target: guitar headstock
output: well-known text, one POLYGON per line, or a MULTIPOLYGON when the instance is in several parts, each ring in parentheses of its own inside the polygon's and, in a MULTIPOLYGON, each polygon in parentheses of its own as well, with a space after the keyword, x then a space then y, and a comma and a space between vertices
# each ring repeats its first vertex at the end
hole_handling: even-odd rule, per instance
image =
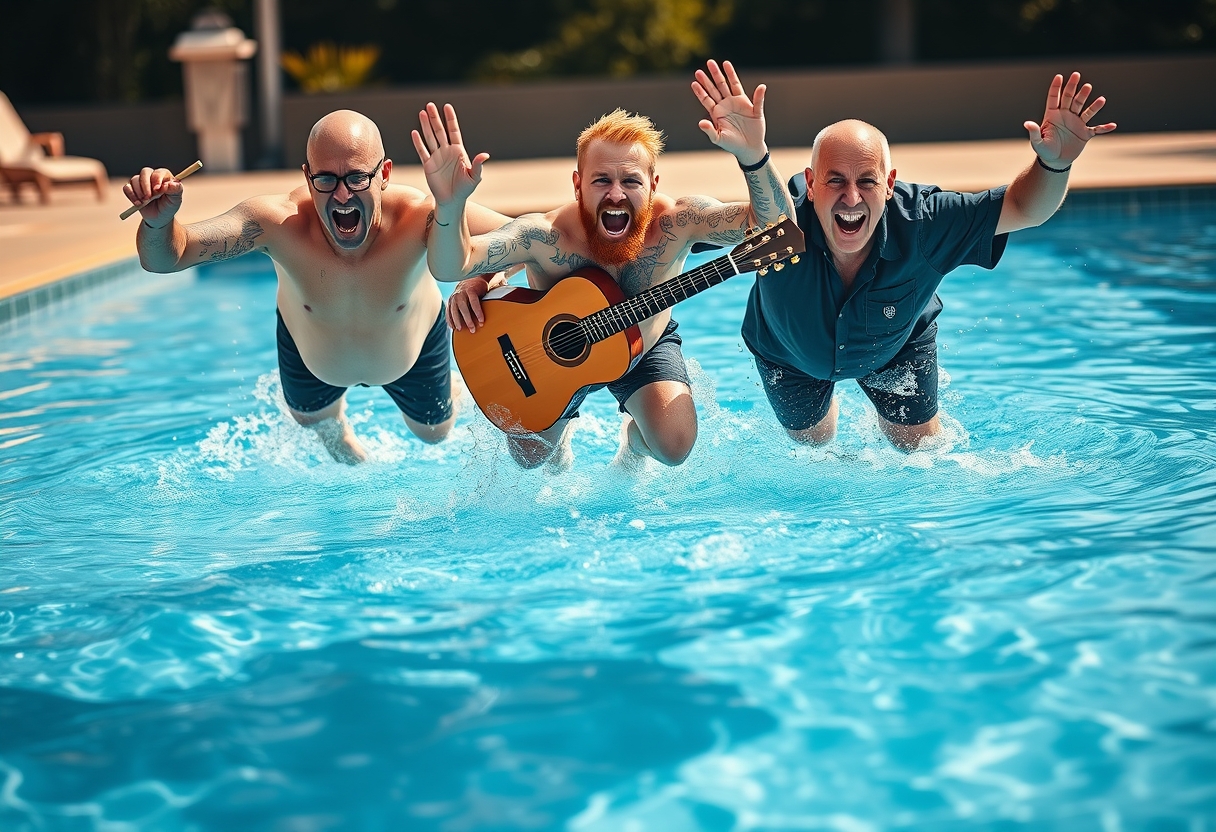
POLYGON ((798 262, 798 256, 805 251, 805 242, 803 233, 792 219, 782 215, 777 223, 770 223, 761 228, 751 229, 743 241, 732 249, 729 256, 740 272, 756 271, 762 276, 768 273, 769 268, 780 271, 788 260, 792 263, 798 262))

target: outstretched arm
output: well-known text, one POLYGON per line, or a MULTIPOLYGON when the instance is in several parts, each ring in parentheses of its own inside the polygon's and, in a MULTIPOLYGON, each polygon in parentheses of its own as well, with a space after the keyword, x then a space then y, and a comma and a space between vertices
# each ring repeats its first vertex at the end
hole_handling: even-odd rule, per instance
POLYGON ((1086 106, 1093 88, 1090 83, 1080 84, 1081 75, 1073 71, 1066 83, 1061 75, 1056 75, 1049 87, 1045 113, 1041 125, 1029 120, 1024 123, 1037 159, 1019 174, 1007 189, 997 227, 998 235, 1040 225, 1052 216, 1062 203, 1067 190, 1069 170, 1092 137, 1116 130, 1116 124, 1112 122, 1091 127, 1087 124, 1105 105, 1106 99, 1100 96, 1086 106))
POLYGON ((743 173, 749 189, 750 203, 748 214, 739 227, 740 232, 749 224, 760 224, 777 221, 781 215, 792 216, 792 206, 781 176, 772 162, 765 141, 766 127, 762 110, 767 87, 759 84, 752 98, 748 97, 734 68, 728 60, 720 67, 711 59, 707 64, 707 71, 697 70, 692 87, 694 94, 706 109, 708 117, 698 123, 711 141, 734 155, 743 173))
POLYGON ((133 204, 144 205, 140 210, 142 218, 137 234, 137 247, 142 267, 147 271, 161 273, 175 272, 205 261, 219 261, 237 257, 262 246, 258 240, 264 233, 260 212, 249 202, 241 203, 221 216, 188 225, 181 224, 176 217, 182 203, 183 187, 167 169, 144 168, 124 186, 124 192, 133 204))

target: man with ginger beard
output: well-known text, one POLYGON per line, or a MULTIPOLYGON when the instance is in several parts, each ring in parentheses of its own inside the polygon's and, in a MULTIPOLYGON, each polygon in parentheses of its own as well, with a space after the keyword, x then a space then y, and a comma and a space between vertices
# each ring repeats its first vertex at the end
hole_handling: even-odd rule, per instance
MULTIPOLYGON (((532 289, 547 290, 573 271, 588 264, 605 269, 629 297, 680 274, 694 242, 732 244, 743 240, 746 228, 790 214, 790 203, 764 143, 763 84, 749 100, 731 64, 710 61, 691 86, 709 115, 699 125, 713 143, 735 155, 748 184, 751 203, 723 203, 703 195, 676 199, 657 192, 656 162, 662 147, 662 138, 649 119, 618 110, 598 120, 579 135, 573 183, 576 199, 545 214, 525 215, 486 235, 471 235, 463 207, 479 181, 487 153, 470 160, 464 148, 454 110, 447 104, 443 119, 433 103, 420 113, 421 130, 412 134, 437 206, 427 255, 432 272, 440 280, 462 280, 448 303, 449 325, 474 331, 483 318, 479 298, 506 281, 501 277, 488 280, 477 275, 523 265, 532 289)), ((697 431, 696 415, 675 321, 666 310, 640 323, 644 354, 627 374, 607 386, 625 415, 618 461, 629 465, 647 456, 669 465, 681 464, 693 448, 697 431)), ((534 468, 553 458, 559 469, 570 465, 569 434, 573 416, 568 416, 539 434, 507 436, 511 455, 523 468, 534 468)), ((580 400, 568 410, 574 416, 580 400)))
MULTIPOLYGON (((277 342, 282 392, 296 422, 314 429, 331 457, 351 464, 367 457, 344 414, 345 392, 349 386, 382 386, 394 400, 410 430, 423 441, 435 444, 446 436, 454 422, 450 368, 450 334, 444 322, 442 297, 425 263, 427 229, 433 216, 433 201, 418 189, 388 183, 392 166, 375 123, 361 114, 342 109, 319 119, 309 135, 303 169, 307 182, 288 194, 250 198, 218 217, 184 226, 176 219, 184 189, 168 170, 145 168, 123 188, 131 202, 144 206, 136 243, 144 269, 162 273, 178 271, 200 263, 227 260, 255 250, 271 256, 278 276, 277 342)), ((479 206, 470 207, 470 223, 482 232, 499 226, 509 218, 479 206)))

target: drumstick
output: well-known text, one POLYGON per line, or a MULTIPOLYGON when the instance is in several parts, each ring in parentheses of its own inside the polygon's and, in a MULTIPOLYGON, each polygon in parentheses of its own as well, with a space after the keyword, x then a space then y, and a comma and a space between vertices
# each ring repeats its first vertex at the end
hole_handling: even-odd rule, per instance
MULTIPOLYGON (((180 173, 173 178, 179 181, 193 174, 202 168, 202 161, 196 161, 180 173)), ((149 199, 141 204, 133 204, 120 215, 120 220, 125 220, 147 205, 153 200, 149 199)), ((153 199, 158 199, 158 196, 153 199)))

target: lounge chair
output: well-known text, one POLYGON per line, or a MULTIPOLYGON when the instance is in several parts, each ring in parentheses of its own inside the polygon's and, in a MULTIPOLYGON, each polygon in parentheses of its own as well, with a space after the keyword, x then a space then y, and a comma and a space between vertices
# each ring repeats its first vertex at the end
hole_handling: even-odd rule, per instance
POLYGON ((89 158, 64 155, 64 141, 61 133, 47 133, 31 134, 5 94, 0 91, 0 180, 7 181, 15 201, 19 200, 21 183, 34 182, 39 191, 41 202, 45 204, 49 202, 52 185, 75 182, 91 182, 95 185, 99 201, 104 199, 108 182, 105 167, 100 161, 89 158))

